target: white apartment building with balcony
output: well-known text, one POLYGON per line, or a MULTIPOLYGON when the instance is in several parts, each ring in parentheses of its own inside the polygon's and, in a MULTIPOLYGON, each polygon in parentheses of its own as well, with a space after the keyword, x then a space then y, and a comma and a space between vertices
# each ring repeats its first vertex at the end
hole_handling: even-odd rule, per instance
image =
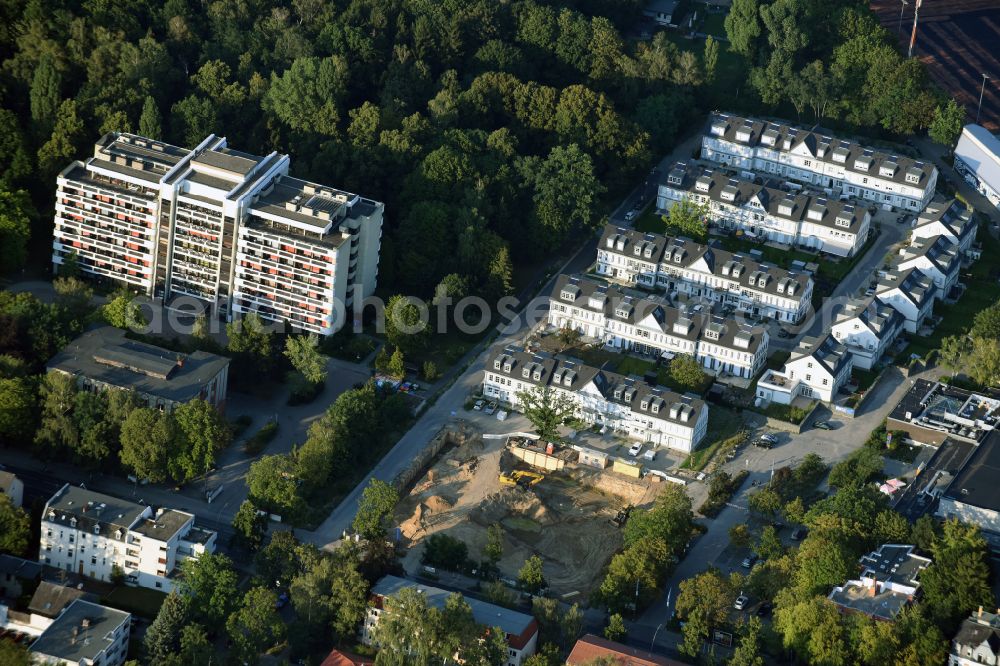
POLYGON ((214 552, 217 533, 194 526, 194 515, 171 509, 159 509, 154 512, 154 508, 66 484, 48 501, 42 514, 39 561, 56 568, 103 581, 110 581, 116 568, 121 570, 129 584, 167 591, 172 591, 179 565, 183 560, 214 552))
POLYGON ((620 435, 656 446, 690 452, 698 446, 707 431, 708 405, 697 397, 679 394, 660 386, 651 386, 640 379, 628 377, 586 365, 576 360, 543 354, 533 354, 515 346, 509 346, 488 360, 484 375, 484 395, 517 408, 520 404, 519 392, 549 389, 565 396, 576 405, 576 416, 586 423, 607 426, 620 435))
POLYGON ((849 349, 853 367, 864 369, 872 369, 892 345, 903 330, 904 318, 897 310, 873 298, 863 301, 851 301, 839 312, 831 331, 834 338, 849 349))
POLYGON ((568 328, 600 340, 615 351, 629 351, 660 357, 676 354, 691 354, 706 370, 719 376, 725 375, 752 378, 766 362, 769 337, 765 328, 740 325, 736 320, 683 311, 660 300, 629 294, 618 285, 608 285, 578 276, 559 275, 549 298, 548 323, 559 328, 568 328))
POLYGON ((330 335, 346 323, 345 308, 373 293, 377 282, 383 203, 288 176, 290 157, 273 152, 263 157, 228 149, 225 137, 209 136, 192 151, 131 134, 111 133, 98 140, 91 158, 71 163, 58 175, 52 263, 58 268, 72 253, 85 274, 121 282, 172 307, 190 308, 176 299, 187 297, 214 316, 228 320, 255 309, 266 320, 289 323, 296 329, 330 335))
POLYGON ((977 225, 970 210, 964 205, 955 200, 947 202, 933 201, 915 219, 911 235, 911 242, 920 239, 927 239, 941 236, 958 246, 960 253, 964 255, 969 252, 976 235, 977 225))
POLYGON ((957 284, 962 263, 962 256, 958 247, 943 235, 929 238, 917 238, 899 250, 899 254, 895 261, 896 270, 903 271, 913 268, 919 269, 932 280, 936 288, 935 298, 943 301, 957 284))
POLYGON ((757 398, 783 404, 791 404, 797 396, 829 403, 850 377, 852 363, 850 351, 829 334, 821 339, 805 337, 786 362, 782 371, 767 370, 757 383, 757 398))
POLYGON ((597 273, 625 284, 652 290, 661 290, 693 300, 701 299, 722 304, 755 317, 770 318, 783 322, 799 322, 809 310, 814 283, 808 273, 790 271, 756 261, 747 256, 700 244, 688 239, 670 237, 607 225, 597 248, 597 273))
POLYGON ((710 220, 723 229, 739 230, 750 236, 843 257, 850 257, 863 247, 869 235, 871 215, 865 206, 791 188, 782 189, 761 185, 723 169, 711 169, 679 161, 669 172, 665 183, 661 183, 658 189, 657 208, 664 213, 681 201, 687 200, 707 206, 710 220))
POLYGON ((710 130, 702 139, 701 158, 757 175, 776 175, 782 178, 828 189, 831 196, 857 197, 881 205, 916 211, 922 210, 931 200, 934 194, 938 173, 934 165, 824 134, 784 124, 722 113, 712 113, 709 120, 710 130))

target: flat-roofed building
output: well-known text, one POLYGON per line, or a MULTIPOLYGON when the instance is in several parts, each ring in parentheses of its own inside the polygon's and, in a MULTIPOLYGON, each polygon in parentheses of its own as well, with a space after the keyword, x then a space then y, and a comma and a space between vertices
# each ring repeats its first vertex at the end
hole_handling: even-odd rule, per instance
MULTIPOLYGON (((469 597, 463 597, 471 609, 473 618, 485 631, 497 627, 504 632, 508 647, 506 666, 519 666, 536 652, 538 637, 538 622, 530 615, 469 597)), ((362 641, 365 645, 377 647, 373 634, 382 614, 386 612, 384 598, 393 596, 405 589, 416 589, 426 600, 428 607, 443 609, 449 596, 455 593, 388 574, 375 583, 370 592, 369 611, 366 615, 362 629, 362 641)))
POLYGON ((120 666, 127 658, 131 614, 78 598, 70 604, 45 630, 31 646, 29 650, 36 664, 56 666, 120 666))
POLYGON ((719 303, 750 315, 785 322, 800 322, 810 308, 814 282, 806 272, 788 270, 754 260, 751 256, 730 252, 681 237, 670 237, 659 234, 645 233, 608 224, 598 245, 596 273, 616 281, 648 290, 662 290, 691 299, 719 303))
POLYGON ((903 395, 887 417, 887 429, 892 430, 904 430, 913 441, 927 445, 938 445, 949 439, 976 444, 981 443, 987 435, 1000 425, 1000 400, 985 394, 977 393, 939 382, 917 379, 909 390, 903 395))
POLYGON ((915 554, 915 546, 906 544, 883 544, 879 549, 864 556, 859 561, 861 572, 859 578, 848 580, 842 585, 833 588, 827 597, 843 611, 860 613, 879 621, 894 621, 900 612, 915 601, 920 587, 919 574, 931 564, 931 559, 915 554))
POLYGON ((766 361, 769 337, 765 328, 742 325, 734 319, 690 312, 636 292, 630 293, 618 285, 600 283, 582 276, 559 275, 549 298, 548 323, 560 328, 568 328, 602 341, 615 350, 630 351, 659 358, 681 353, 691 355, 707 370, 719 376, 728 375, 745 378, 752 378, 766 361))
POLYGON ((228 320, 241 313, 257 311, 263 319, 287 323, 300 330, 330 335, 346 323, 345 308, 375 292, 384 204, 357 195, 289 176, 290 157, 273 152, 262 157, 230 149, 225 138, 212 135, 190 150, 132 134, 110 133, 99 139, 90 158, 70 164, 58 175, 53 260, 57 268, 73 253, 85 274, 124 283, 145 294, 161 298, 168 307, 185 307, 177 298, 188 297, 215 316, 228 320))
POLYGON ((954 153, 954 167, 965 179, 971 185, 995 206, 1000 207, 1000 140, 985 128, 977 124, 969 124, 964 127, 954 153))
POLYGON ((115 570, 121 570, 128 583, 169 592, 173 587, 182 560, 214 552, 216 543, 216 533, 196 526, 194 514, 171 509, 158 509, 67 484, 48 501, 41 517, 41 537, 38 561, 66 571, 105 581, 111 580, 115 570))
POLYGON ((882 205, 914 211, 922 210, 934 196, 938 173, 933 163, 918 160, 788 124, 723 113, 711 113, 709 132, 702 137, 701 158, 754 174, 771 175, 830 190, 831 196, 863 199, 882 205))
POLYGON ((1000 475, 1000 435, 995 431, 990 430, 940 497, 935 515, 943 519, 956 519, 979 527, 984 537, 993 551, 1000 551, 1000 486, 996 483, 1000 475))
POLYGON ((90 391, 117 390, 133 390, 148 406, 171 412, 177 405, 200 399, 220 408, 224 408, 227 391, 229 359, 215 354, 199 351, 188 354, 177 353, 149 344, 128 339, 120 328, 101 327, 84 333, 52 358, 47 365, 48 371, 61 373, 76 377, 81 389, 90 391))
POLYGON ((567 397, 575 405, 577 417, 587 423, 606 426, 620 435, 655 446, 690 452, 697 447, 707 432, 709 406, 697 396, 679 394, 661 386, 652 386, 639 378, 622 375, 584 364, 579 360, 546 354, 534 354, 515 346, 508 346, 488 359, 483 382, 484 395, 515 407, 520 405, 519 393, 526 391, 550 390, 567 397))
POLYGON ((684 200, 707 206, 709 220, 724 229, 741 231, 751 237, 818 251, 840 257, 850 257, 863 247, 869 235, 871 215, 865 206, 853 201, 844 201, 830 197, 823 192, 813 193, 762 185, 724 169, 711 169, 687 163, 678 163, 669 171, 666 181, 658 186, 657 208, 665 212, 684 200))

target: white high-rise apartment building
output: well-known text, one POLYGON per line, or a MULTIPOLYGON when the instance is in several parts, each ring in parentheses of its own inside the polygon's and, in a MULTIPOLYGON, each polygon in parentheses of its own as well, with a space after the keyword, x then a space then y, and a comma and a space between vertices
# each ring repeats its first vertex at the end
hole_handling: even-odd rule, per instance
POLYGON ((172 509, 154 510, 150 507, 66 484, 47 502, 41 518, 39 561, 73 573, 109 582, 116 567, 123 572, 128 582, 138 586, 171 591, 180 562, 215 551, 217 533, 194 525, 195 515, 172 509))
POLYGON ((761 175, 775 175, 785 179, 829 189, 831 195, 864 199, 879 204, 914 211, 922 210, 934 196, 938 172, 934 164, 867 147, 857 143, 785 124, 721 113, 712 113, 710 119, 710 130, 702 139, 701 158, 761 175))
POLYGON ((327 335, 341 329, 346 319, 344 309, 372 294, 376 286, 384 204, 288 175, 290 158, 275 152, 263 157, 228 149, 225 138, 210 135, 192 151, 131 134, 109 133, 99 140, 90 159, 71 163, 58 175, 52 263, 59 267, 72 252, 84 273, 124 283, 173 307, 181 296, 197 299, 211 315, 230 320, 237 314, 255 311, 266 320, 289 323, 298 329, 327 335))

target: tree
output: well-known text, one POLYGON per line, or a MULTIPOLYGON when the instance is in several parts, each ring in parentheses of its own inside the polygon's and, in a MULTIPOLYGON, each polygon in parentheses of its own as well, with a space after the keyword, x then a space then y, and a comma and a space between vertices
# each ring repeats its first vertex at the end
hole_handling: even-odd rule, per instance
POLYGON ((499 523, 492 523, 487 530, 487 540, 483 548, 483 554, 489 562, 495 566, 498 561, 502 558, 504 533, 502 528, 499 523))
POLYGON ((114 295, 101 309, 101 313, 105 321, 112 326, 123 329, 135 329, 140 328, 146 324, 139 305, 133 301, 132 296, 123 290, 114 295))
POLYGON ((163 137, 162 122, 160 112, 155 100, 152 96, 147 95, 144 101, 139 121, 139 134, 152 139, 163 137))
POLYGON ((973 338, 972 349, 967 360, 967 373, 975 382, 984 387, 996 385, 1000 378, 1000 340, 981 338, 973 338))
POLYGON ((730 542, 734 547, 741 550, 747 548, 751 545, 753 537, 748 527, 745 523, 739 523, 734 525, 728 530, 728 534, 730 542))
POLYGON ((518 573, 518 581, 522 587, 533 594, 537 594, 542 589, 546 586, 543 570, 543 563, 541 558, 537 555, 531 555, 526 561, 518 573))
POLYGON ((370 540, 382 537, 385 533, 387 519, 391 516, 399 499, 399 493, 395 487, 373 477, 364 491, 358 505, 358 510, 352 525, 355 532, 370 540))
POLYGON ((122 425, 120 438, 121 448, 119 455, 122 464, 134 472, 139 479, 147 479, 155 483, 166 480, 168 473, 168 462, 170 453, 177 439, 175 423, 169 414, 150 408, 138 408, 131 412, 122 425))
POLYGON ((236 545, 252 553, 257 551, 261 546, 267 527, 267 517, 259 515, 256 506, 249 500, 244 500, 233 518, 232 525, 235 530, 233 537, 236 545))
POLYGON ((171 453, 168 465, 172 476, 182 482, 201 474, 207 474, 214 465, 216 453, 228 447, 232 438, 232 432, 229 425, 214 406, 200 398, 177 406, 172 414, 177 430, 177 442, 171 453))
POLYGON ((755 493, 751 493, 748 497, 748 508, 753 511, 763 516, 774 516, 781 510, 782 506, 781 497, 778 492, 770 488, 765 487, 755 493))
MULTIPOLYGON (((235 608, 239 594, 238 589, 238 576, 228 556, 219 553, 201 554, 198 558, 189 558, 181 561, 180 568, 183 575, 178 582, 179 593, 189 597, 191 618, 207 627, 217 627, 222 625, 235 608)), ((268 607, 273 611, 274 603, 272 599, 268 607)), ((249 594, 244 597, 245 601, 251 599, 249 594)))
POLYGON ((658 539, 666 543, 673 554, 680 554, 690 540, 694 526, 693 515, 690 497, 686 494, 681 486, 670 484, 658 494, 653 506, 647 510, 633 510, 624 530, 624 541, 627 547, 645 539, 658 539))
POLYGON ((388 352, 388 345, 383 345, 376 356, 374 363, 375 370, 382 374, 389 374, 389 366, 390 356, 388 352))
POLYGON ((670 361, 669 372, 671 378, 679 390, 684 391, 695 391, 703 385, 705 380, 705 375, 696 359, 692 355, 686 354, 680 354, 670 361))
POLYGON ((263 107, 291 128, 302 131, 323 134, 332 136, 336 134, 340 118, 339 101, 347 81, 348 67, 346 60, 339 56, 326 58, 310 57, 297 58, 281 76, 272 75, 271 85, 263 101, 263 107))
POLYGON ((22 190, 11 191, 4 184, 0 183, 0 273, 11 273, 21 268, 24 264, 27 254, 27 245, 30 235, 31 218, 34 213, 28 194, 22 190))
POLYGON ((303 569, 302 565, 304 558, 303 553, 308 552, 308 548, 299 543, 291 530, 283 530, 272 533, 269 543, 257 553, 254 559, 258 576, 268 584, 276 587, 287 586, 303 569))
POLYGON ((764 660, 761 653, 762 620, 758 617, 752 616, 741 634, 738 644, 728 664, 730 666, 764 666, 764 660))
POLYGON ((56 116, 55 124, 50 137, 41 147, 38 152, 38 163, 40 172, 48 176, 56 174, 77 153, 76 146, 84 134, 84 124, 77 114, 77 106, 75 101, 69 99, 63 101, 59 106, 56 116))
POLYGON ((189 624, 181 629, 180 646, 180 651, 177 657, 176 666, 211 666, 215 652, 214 648, 202 626, 197 624, 189 624))
POLYGON ((388 366, 388 374, 392 377, 396 379, 402 380, 406 374, 405 363, 403 353, 399 348, 396 348, 390 358, 388 366))
POLYGON ((294 460, 289 455, 266 455, 251 464, 247 477, 250 499, 258 506, 278 514, 287 520, 299 515, 304 509, 304 503, 298 491, 296 468, 294 460))
POLYGON ((973 326, 970 331, 970 335, 974 338, 995 339, 1000 339, 1000 305, 995 304, 982 310, 975 315, 973 326))
POLYGON ((711 568, 691 578, 681 581, 675 607, 679 616, 689 621, 699 615, 709 627, 723 624, 727 618, 737 591, 731 581, 723 576, 719 569, 711 568))
POLYGON ((937 532, 935 520, 930 514, 924 514, 914 522, 911 532, 910 539, 921 551, 930 551, 937 537, 937 532))
POLYGON ((686 620, 682 632, 683 639, 678 649, 680 653, 693 659, 697 659, 701 652, 702 647, 709 634, 710 628, 707 620, 703 614, 695 614, 686 620))
POLYGON ((31 653, 28 650, 27 645, 16 643, 13 640, 6 638, 0 639, 0 662, 6 666, 31 666, 35 663, 31 653))
POLYGON ((387 339, 397 350, 406 353, 412 352, 424 346, 430 333, 427 310, 420 308, 413 298, 401 295, 395 295, 390 298, 386 307, 384 325, 387 339))
POLYGON ((28 546, 30 537, 30 520, 28 514, 21 508, 14 505, 10 497, 4 493, 0 493, 0 550, 19 556, 25 552, 28 546))
POLYGON ((561 241, 569 230, 576 226, 590 228, 599 223, 599 217, 595 215, 595 202, 604 190, 595 175, 591 157, 574 142, 565 147, 554 146, 544 161, 526 161, 523 167, 525 178, 533 184, 534 191, 535 213, 544 231, 544 236, 553 246, 561 241))
POLYGON ((719 44, 711 35, 707 35, 705 42, 704 49, 703 65, 706 83, 710 84, 714 82, 719 55, 719 44))
POLYGON ((39 387, 41 414, 39 427, 35 434, 35 444, 45 447, 51 452, 66 449, 75 450, 79 442, 79 431, 72 412, 76 401, 76 378, 62 373, 50 372, 43 377, 39 387))
POLYGON ((276 609, 277 598, 274 592, 262 587, 254 587, 245 594, 242 605, 226 621, 226 630, 233 643, 234 654, 245 663, 256 663, 260 652, 277 643, 284 636, 285 626, 276 609))
POLYGON ((799 597, 828 592, 833 586, 842 584, 856 569, 857 554, 849 547, 843 534, 835 534, 814 528, 801 544, 796 559, 798 566, 795 576, 795 584, 799 597))
POLYGON ((966 114, 965 109, 950 97, 944 105, 939 104, 935 109, 933 118, 928 129, 928 134, 932 140, 951 149, 957 141, 962 131, 966 114))
POLYGON ((455 571, 462 571, 468 562, 468 548, 465 542, 446 534, 433 534, 424 542, 424 551, 421 558, 421 563, 437 568, 455 571))
POLYGON ((284 354, 289 360, 294 368, 310 383, 317 384, 324 382, 327 376, 326 359, 319 351, 319 337, 315 334, 310 334, 306 336, 289 336, 286 341, 284 354))
POLYGON ((33 76, 29 92, 29 101, 31 118, 39 136, 43 137, 48 135, 52 129, 62 97, 60 90, 62 81, 54 58, 46 52, 39 60, 33 76))
POLYGON ((756 550, 758 555, 765 559, 771 559, 780 557, 784 552, 784 548, 777 534, 777 530, 772 525, 767 525, 762 530, 756 550))
POLYGON ((760 17, 759 0, 734 0, 729 13, 725 16, 724 27, 733 51, 745 57, 753 64, 758 55, 763 28, 760 17))
POLYGON ((987 545, 977 526, 963 524, 956 519, 949 519, 942 525, 942 533, 931 548, 932 562, 921 574, 921 581, 924 594, 923 604, 927 611, 929 619, 939 626, 948 629, 955 627, 966 616, 980 606, 989 606, 993 599, 989 584, 990 576, 987 545))
POLYGON ((33 380, 26 377, 13 377, 11 378, 0 378, 0 439, 6 442, 15 443, 26 443, 30 441, 36 426, 35 414, 36 406, 36 394, 33 380))
POLYGON ((558 428, 576 413, 576 407, 572 400, 559 391, 547 386, 539 388, 528 389, 517 393, 517 400, 524 415, 531 423, 542 441, 554 441, 559 435, 558 428))
POLYGON ((57 277, 52 283, 55 294, 55 304, 62 309, 64 318, 70 331, 75 335, 79 334, 94 314, 94 308, 92 303, 93 291, 90 286, 78 278, 72 277, 57 277))
POLYGON ((627 632, 623 618, 619 613, 614 613, 609 616, 608 623, 604 630, 604 636, 609 640, 619 642, 623 640, 626 636, 627 632))
POLYGON ((837 607, 823 596, 813 596, 797 602, 792 599, 781 599, 776 609, 774 619, 774 627, 781 636, 785 648, 795 651, 799 656, 815 664, 844 665, 850 663, 844 628, 837 607))
POLYGON ((662 218, 670 234, 686 236, 698 241, 704 241, 707 237, 707 216, 708 212, 706 204, 697 204, 690 199, 686 198, 681 201, 674 203, 667 214, 662 218))
POLYGON ((145 636, 143 645, 146 658, 149 663, 163 663, 179 649, 182 629, 188 624, 191 614, 190 599, 175 591, 167 595, 160 607, 156 617, 147 630, 145 636))
POLYGON ((427 381, 434 381, 440 378, 441 374, 437 366, 433 361, 427 360, 422 365, 421 373, 423 378, 427 381))
POLYGON ((651 603, 659 594, 670 552, 667 542, 660 538, 650 537, 636 541, 614 556, 609 564, 607 573, 599 588, 598 596, 611 612, 634 611, 651 603))

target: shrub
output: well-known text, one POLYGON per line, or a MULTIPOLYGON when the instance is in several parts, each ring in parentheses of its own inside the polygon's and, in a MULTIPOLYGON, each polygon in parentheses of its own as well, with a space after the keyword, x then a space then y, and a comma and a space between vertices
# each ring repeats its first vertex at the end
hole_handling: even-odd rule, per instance
POLYGON ((468 559, 468 550, 466 544, 458 539, 444 534, 434 534, 426 540, 421 562, 426 565, 453 571, 462 571, 467 567, 468 559))
POLYGON ((252 416, 244 414, 236 418, 231 425, 233 439, 240 437, 252 423, 252 416))
POLYGON ((260 430, 247 440, 244 446, 244 450, 249 454, 254 455, 263 451, 269 442, 273 440, 277 433, 278 429, 278 424, 273 421, 268 421, 260 430))
POLYGON ((737 491, 748 476, 748 471, 742 470, 733 477, 725 472, 719 472, 712 476, 709 486, 709 496, 699 509, 700 513, 707 517, 716 517, 731 497, 737 491))

